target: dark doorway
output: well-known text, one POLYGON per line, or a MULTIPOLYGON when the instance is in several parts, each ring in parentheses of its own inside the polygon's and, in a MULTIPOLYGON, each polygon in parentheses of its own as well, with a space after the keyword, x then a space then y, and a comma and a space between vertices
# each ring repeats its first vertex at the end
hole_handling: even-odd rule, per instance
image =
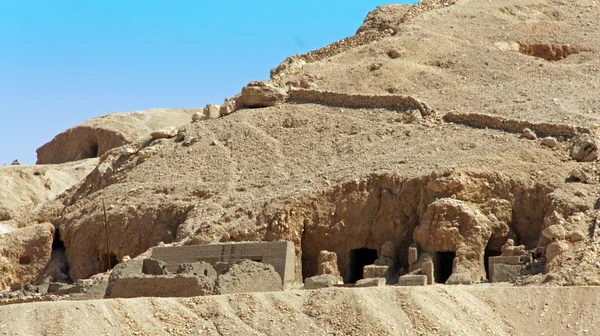
POLYGON ((110 252, 110 256, 104 253, 103 255, 102 253, 101 259, 103 271, 106 271, 112 269, 119 263, 116 255, 110 252))
POLYGON ((437 261, 435 269, 435 283, 445 283, 451 275, 453 270, 453 265, 456 254, 455 252, 436 252, 436 261, 437 261))
POLYGON ((350 250, 350 273, 349 282, 354 283, 359 280, 363 278, 363 268, 365 265, 369 265, 373 264, 378 257, 377 254, 377 250, 373 249, 363 248, 358 249, 350 250))
POLYGON ((484 253, 484 264, 486 275, 488 280, 490 279, 489 264, 489 257, 493 257, 502 255, 501 251, 493 250, 486 248, 485 252, 484 253))

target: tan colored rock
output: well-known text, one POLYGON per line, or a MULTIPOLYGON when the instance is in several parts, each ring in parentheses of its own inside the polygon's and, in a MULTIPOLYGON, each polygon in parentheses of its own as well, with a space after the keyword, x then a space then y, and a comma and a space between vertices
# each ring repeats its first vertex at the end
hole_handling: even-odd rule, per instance
POLYGON ((569 241, 573 243, 585 240, 587 237, 583 232, 579 231, 573 231, 569 233, 569 241))
POLYGON ((13 231, 0 236, 0 289, 5 288, 14 282, 34 283, 49 261, 51 256, 53 239, 55 230, 53 224, 45 223, 13 231))
POLYGON ((569 177, 575 181, 583 183, 591 183, 594 181, 591 177, 587 172, 580 168, 576 168, 570 171, 569 177))
POLYGON ((536 140, 537 138, 535 132, 528 128, 524 128, 522 132, 522 137, 531 140, 536 140))
POLYGON ((142 140, 151 132, 169 126, 180 126, 188 123, 191 116, 198 109, 152 109, 128 113, 116 112, 86 121, 55 136, 54 139, 44 145, 37 150, 37 164, 61 163, 102 156, 111 149, 127 144, 142 140))
POLYGON ((241 94, 237 103, 240 107, 256 108, 273 106, 282 102, 287 98, 287 94, 284 90, 274 86, 268 82, 262 81, 256 81, 250 83, 242 89, 241 94))
POLYGON ((323 275, 319 275, 311 277, 305 279, 304 285, 304 289, 318 289, 323 288, 332 287, 338 283, 338 279, 334 276, 329 274, 325 274, 323 275))
POLYGON ((236 100, 232 99, 228 100, 226 100, 224 104, 220 106, 219 113, 221 116, 230 114, 230 113, 234 112, 237 108, 236 100))
POLYGON ((331 252, 324 250, 320 251, 318 259, 318 275, 325 275, 327 274, 335 276, 339 281, 343 281, 340 275, 337 262, 337 256, 335 252, 331 252))
POLYGON ((232 264, 224 274, 219 275, 215 285, 215 293, 221 294, 255 292, 282 291, 282 280, 280 276, 274 269, 272 265, 262 263, 249 260, 242 260, 232 264))
POLYGON ((415 229, 413 237, 415 241, 424 251, 432 253, 439 252, 455 252, 458 262, 453 271, 453 276, 459 268, 463 274, 454 276, 455 283, 466 283, 465 277, 469 278, 471 282, 478 282, 486 277, 483 262, 483 254, 493 231, 502 232, 508 232, 507 223, 492 221, 473 204, 450 198, 442 198, 430 204, 427 209, 419 226, 415 229))
POLYGON ((558 144, 558 142, 556 138, 554 137, 543 137, 541 141, 542 145, 544 145, 550 148, 555 148, 558 144))
POLYGON ((589 162, 597 160, 599 156, 598 144, 597 140, 593 138, 590 134, 581 134, 571 139, 571 143, 570 156, 575 160, 581 162, 589 162))
POLYGON ((545 252, 546 254, 546 262, 548 263, 553 259, 559 255, 569 250, 569 245, 565 241, 559 240, 555 240, 546 246, 545 252))
POLYGON ((158 139, 171 138, 176 136, 178 132, 178 131, 176 127, 167 127, 155 131, 150 134, 153 139, 158 139))
POLYGON ((555 224, 557 225, 552 225, 546 228, 542 233, 546 238, 551 240, 556 239, 564 239, 566 234, 566 232, 563 226, 559 224, 555 224))

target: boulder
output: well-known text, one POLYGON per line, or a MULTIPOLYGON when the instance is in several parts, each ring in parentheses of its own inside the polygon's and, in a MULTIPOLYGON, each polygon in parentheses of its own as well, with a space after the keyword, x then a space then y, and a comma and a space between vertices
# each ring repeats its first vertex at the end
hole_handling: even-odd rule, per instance
POLYGON ((237 106, 236 99, 229 99, 224 102, 224 104, 220 106, 219 111, 220 116, 227 115, 233 112, 238 108, 237 106))
POLYGON ((546 246, 545 252, 546 254, 546 263, 548 263, 553 259, 559 255, 563 253, 569 249, 569 245, 565 241, 559 240, 555 240, 546 246))
POLYGON ((355 284, 355 287, 381 287, 386 285, 386 279, 382 277, 378 277, 380 278, 371 278, 358 280, 355 284))
POLYGON ((242 89, 241 94, 237 103, 239 107, 257 108, 273 106, 282 103, 287 97, 287 93, 282 89, 276 87, 266 81, 256 81, 250 83, 242 89))
POLYGON ((558 144, 558 142, 556 138, 552 137, 546 137, 541 140, 542 145, 544 145, 550 148, 553 148, 557 146, 558 144))
POLYGON ((536 136, 535 132, 528 128, 526 128, 522 130, 522 137, 526 139, 532 140, 536 140, 537 138, 537 134, 536 136))
POLYGON ((559 224, 555 224, 550 226, 545 229, 544 229, 542 233, 544 237, 551 240, 556 239, 564 239, 566 234, 566 232, 563 226, 559 224))
POLYGON ((0 236, 0 289, 5 288, 14 282, 34 283, 44 269, 51 257, 53 239, 55 230, 52 224, 46 223, 31 226, 13 231, 0 236))
POLYGON ((570 156, 575 160, 581 162, 589 162, 597 160, 599 156, 598 148, 598 144, 596 140, 589 134, 581 134, 576 136, 571 139, 571 143, 570 156))
POLYGON ((569 241, 573 243, 585 240, 587 238, 585 234, 583 232, 579 231, 571 231, 569 235, 569 241))
POLYGON ((338 283, 338 278, 330 274, 325 274, 323 275, 319 275, 311 277, 305 279, 304 285, 304 289, 317 289, 331 287, 338 283))

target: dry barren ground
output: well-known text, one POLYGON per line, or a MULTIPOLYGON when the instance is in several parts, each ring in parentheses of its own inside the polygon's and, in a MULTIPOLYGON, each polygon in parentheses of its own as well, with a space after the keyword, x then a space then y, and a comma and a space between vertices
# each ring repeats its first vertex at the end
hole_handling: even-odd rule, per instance
POLYGON ((0 335, 269 335, 600 335, 600 326, 597 322, 600 303, 600 289, 596 287, 516 287, 483 285, 473 286, 447 286, 438 285, 426 287, 344 288, 317 290, 243 294, 187 298, 148 298, 83 301, 66 301, 0 306, 0 335))

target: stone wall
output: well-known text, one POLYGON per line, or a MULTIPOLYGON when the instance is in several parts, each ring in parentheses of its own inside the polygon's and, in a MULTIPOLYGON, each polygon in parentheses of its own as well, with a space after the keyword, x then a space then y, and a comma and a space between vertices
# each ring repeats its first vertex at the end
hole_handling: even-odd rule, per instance
POLYGON ((297 89, 295 88, 288 91, 288 99, 300 102, 312 102, 327 105, 348 107, 355 108, 415 108, 419 110, 423 116, 431 115, 431 110, 426 104, 411 96, 397 95, 380 95, 352 94, 310 89, 297 89))
POLYGON ((536 132, 537 136, 559 136, 572 137, 581 133, 591 133, 590 129, 571 125, 548 123, 536 123, 531 121, 511 119, 498 116, 476 113, 458 113, 450 112, 444 116, 444 121, 462 124, 473 127, 480 128, 488 128, 501 130, 516 133, 521 133, 524 128, 528 128, 536 132))

